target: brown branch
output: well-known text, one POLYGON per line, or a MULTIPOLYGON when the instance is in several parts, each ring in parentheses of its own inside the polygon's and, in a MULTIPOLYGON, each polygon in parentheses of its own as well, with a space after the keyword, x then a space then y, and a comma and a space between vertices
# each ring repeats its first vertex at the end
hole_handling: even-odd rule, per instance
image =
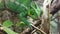
POLYGON ((47 34, 45 32, 38 28, 32 24, 31 24, 34 28, 38 30, 44 34, 47 34))
POLYGON ((30 28, 26 28, 22 33, 19 34, 24 34, 30 30, 30 28))

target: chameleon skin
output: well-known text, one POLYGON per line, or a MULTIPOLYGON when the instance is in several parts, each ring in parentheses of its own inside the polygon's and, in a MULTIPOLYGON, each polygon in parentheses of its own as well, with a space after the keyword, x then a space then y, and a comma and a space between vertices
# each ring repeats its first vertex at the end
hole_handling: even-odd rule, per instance
POLYGON ((27 21, 27 16, 33 17, 33 18, 37 19, 38 18, 36 13, 34 9, 29 7, 32 7, 30 6, 32 1, 33 0, 1 0, 0 6, 2 4, 1 8, 0 9, 3 10, 4 9, 5 10, 9 10, 10 12, 14 12, 15 13, 19 16, 20 20, 24 22, 28 27, 32 27, 31 26, 30 22, 27 21), (34 10, 31 10, 32 9, 34 10))

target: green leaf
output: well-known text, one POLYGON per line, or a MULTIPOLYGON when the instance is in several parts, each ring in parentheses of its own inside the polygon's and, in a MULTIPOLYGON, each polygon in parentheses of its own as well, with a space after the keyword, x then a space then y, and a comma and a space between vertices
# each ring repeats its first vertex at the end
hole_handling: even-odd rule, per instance
POLYGON ((8 27, 12 26, 13 25, 12 21, 8 20, 7 20, 3 22, 3 26, 8 27))
POLYGON ((39 17, 41 13, 41 10, 40 5, 39 7, 37 3, 35 3, 37 8, 37 12, 36 10, 38 17, 39 17))
POLYGON ((12 0, 7 0, 6 3, 7 8, 11 10, 16 13, 19 13, 23 11, 23 12, 26 11, 26 8, 29 7, 32 0, 16 0, 12 1, 14 0, 10 1, 12 0))
POLYGON ((17 23, 17 27, 18 26, 22 27, 25 26, 25 23, 21 21, 22 22, 17 23))
POLYGON ((5 32, 8 34, 19 34, 6 27, 3 27, 5 32))
POLYGON ((40 17, 41 11, 40 5, 39 7, 38 4, 35 2, 34 1, 31 5, 31 7, 35 10, 35 14, 36 13, 38 17, 40 17), (34 5, 35 5, 35 6, 34 7, 34 5))
POLYGON ((27 18, 25 17, 26 15, 27 14, 23 12, 18 15, 21 21, 22 21, 26 24, 25 25, 31 28, 31 24, 28 20, 27 22, 27 18))
POLYGON ((18 2, 25 5, 26 6, 30 6, 30 4, 32 0, 17 0, 18 2))

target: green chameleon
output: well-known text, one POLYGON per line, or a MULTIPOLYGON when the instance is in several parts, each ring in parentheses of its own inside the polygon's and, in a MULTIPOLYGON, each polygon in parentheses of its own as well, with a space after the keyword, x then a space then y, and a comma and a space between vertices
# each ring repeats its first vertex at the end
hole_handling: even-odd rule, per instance
POLYGON ((21 21, 22 21, 27 25, 25 26, 31 27, 31 25, 29 21, 26 20, 28 20, 27 17, 28 16, 34 19, 38 19, 40 17, 41 11, 40 7, 36 4, 38 3, 33 2, 33 0, 0 0, 0 11, 8 10, 8 11, 16 13, 19 17, 21 21))

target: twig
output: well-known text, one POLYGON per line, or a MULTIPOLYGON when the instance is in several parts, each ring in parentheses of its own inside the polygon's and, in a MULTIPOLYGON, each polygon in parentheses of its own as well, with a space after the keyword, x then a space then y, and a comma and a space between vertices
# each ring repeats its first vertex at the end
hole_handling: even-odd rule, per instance
POLYGON ((37 30, 35 29, 30 33, 32 34, 37 30))
MULTIPOLYGON (((40 29, 41 29, 44 22, 43 17, 42 19, 42 23, 39 25, 41 26, 40 29)), ((35 28, 31 33, 31 34, 35 32, 36 30, 35 28)))
POLYGON ((34 28, 42 32, 42 33, 47 34, 45 32, 38 28, 32 24, 31 24, 34 28))
POLYGON ((30 28, 26 28, 21 34, 24 34, 30 30, 30 28))

